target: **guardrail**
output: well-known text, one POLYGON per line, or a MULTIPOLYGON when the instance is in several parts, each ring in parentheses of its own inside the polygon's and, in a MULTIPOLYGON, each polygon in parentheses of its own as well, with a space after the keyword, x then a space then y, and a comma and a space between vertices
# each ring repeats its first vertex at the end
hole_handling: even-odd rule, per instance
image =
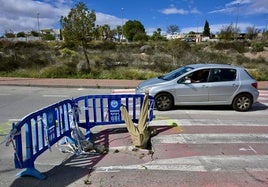
MULTIPOLYGON (((133 122, 137 122, 140 113, 144 95, 139 94, 124 94, 120 95, 92 95, 82 96, 75 99, 67 99, 34 112, 24 117, 21 121, 14 125, 8 137, 6 145, 12 144, 15 150, 14 157, 15 168, 26 168, 17 174, 17 176, 22 176, 26 175, 35 177, 39 179, 44 179, 47 177, 36 169, 34 163, 38 156, 39 156, 64 137, 66 136, 72 138, 71 134, 74 125, 78 125, 78 126, 86 129, 86 137, 90 139, 90 129, 95 126, 100 125, 120 124, 125 123, 121 115, 120 108, 121 104, 125 105, 132 117, 133 122)), ((148 121, 150 121, 154 118, 153 113, 154 102, 153 97, 149 96, 149 104, 148 121)))

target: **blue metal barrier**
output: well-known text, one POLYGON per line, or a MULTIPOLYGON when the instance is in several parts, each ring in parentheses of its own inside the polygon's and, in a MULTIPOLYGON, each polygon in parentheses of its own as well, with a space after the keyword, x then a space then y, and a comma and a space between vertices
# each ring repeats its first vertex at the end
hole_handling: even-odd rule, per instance
MULTIPOLYGON (((90 139, 90 129, 95 126, 100 125, 121 124, 126 122, 122 118, 120 110, 121 105, 125 105, 131 116, 134 123, 138 123, 138 119, 141 109, 143 101, 144 95, 142 94, 123 94, 119 95, 92 95, 82 96, 75 99, 75 105, 80 111, 79 117, 77 120, 78 126, 82 127, 86 129, 86 137, 90 139)), ((154 117, 153 113, 154 103, 154 98, 151 96, 149 96, 149 108, 148 121, 152 121, 154 117)))
MULTIPOLYGON (((125 94, 121 95, 92 95, 82 96, 72 100, 68 99, 54 104, 32 113, 23 118, 19 123, 13 125, 9 138, 15 149, 14 158, 15 168, 26 168, 16 175, 21 176, 28 175, 33 176, 39 179, 44 179, 47 177, 35 169, 34 163, 37 157, 40 155, 61 139, 66 136, 71 138, 72 127, 74 123, 81 127, 86 129, 86 137, 90 139, 90 129, 95 126, 99 125, 120 124, 125 123, 121 115, 120 109, 121 105, 125 105, 132 117, 133 122, 138 122, 138 118, 141 111, 144 95, 140 94, 125 94), (14 138, 15 143, 12 142, 14 138)), ((154 101, 153 97, 149 96, 149 104, 148 122, 154 119, 153 113, 154 101)))
POLYGON ((21 176, 28 175, 33 176, 39 179, 45 179, 46 177, 37 170, 35 169, 34 162, 38 156, 44 152, 48 149, 54 144, 58 141, 65 136, 70 136, 71 130, 70 126, 73 120, 68 113, 72 112, 73 104, 73 100, 65 100, 60 102, 44 108, 28 115, 15 125, 13 127, 13 132, 17 134, 14 136, 15 144, 16 151, 14 156, 15 168, 27 168, 16 175, 21 176))

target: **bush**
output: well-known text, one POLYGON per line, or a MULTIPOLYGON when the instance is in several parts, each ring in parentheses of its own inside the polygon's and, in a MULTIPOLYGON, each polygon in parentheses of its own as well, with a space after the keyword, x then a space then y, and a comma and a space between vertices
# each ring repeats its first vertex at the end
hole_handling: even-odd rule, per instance
POLYGON ((0 56, 0 72, 11 72, 19 68, 19 65, 17 61, 16 61, 11 57, 5 57, 1 56, 1 53, 0 56))
POLYGON ((214 49, 221 50, 233 49, 240 53, 242 53, 246 52, 245 43, 238 41, 233 41, 231 42, 218 42, 214 44, 214 49))
POLYGON ((115 42, 107 41, 93 41, 89 43, 88 42, 87 48, 89 49, 93 49, 97 50, 96 49, 104 51, 105 50, 112 50, 116 49, 116 44, 115 42))
POLYGON ((74 68, 67 66, 62 65, 60 66, 51 66, 44 68, 40 71, 40 75, 41 77, 52 78, 73 77, 75 77, 77 75, 76 68, 74 68))
POLYGON ((252 51, 253 52, 260 52, 264 50, 264 44, 259 42, 253 42, 251 43, 252 51))
POLYGON ((259 80, 267 80, 268 71, 266 67, 267 65, 267 59, 260 57, 256 59, 246 58, 242 52, 246 50, 250 45, 254 51, 259 51, 264 50, 265 42, 257 41, 251 43, 238 41, 230 42, 208 43, 194 43, 190 44, 179 40, 175 40, 152 42, 134 42, 128 43, 102 42, 89 42, 88 55, 91 67, 90 71, 79 71, 79 65, 82 66, 85 61, 82 48, 66 48, 65 43, 56 41, 52 42, 36 41, 38 42, 12 42, 5 40, 0 40, 0 75, 16 76, 60 78, 69 77, 76 78, 135 79, 147 79, 172 70, 181 66, 194 63, 218 63, 240 65, 252 70, 256 70, 253 75, 259 80), (149 45, 153 48, 147 53, 141 53, 140 48, 145 45, 149 45), (223 52, 218 50, 224 50, 223 52))

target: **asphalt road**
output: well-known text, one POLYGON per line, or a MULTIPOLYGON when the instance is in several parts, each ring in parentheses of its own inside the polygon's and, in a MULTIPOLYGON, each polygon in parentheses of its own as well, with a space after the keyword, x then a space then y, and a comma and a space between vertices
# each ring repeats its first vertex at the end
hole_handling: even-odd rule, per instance
MULTIPOLYGON (((176 125, 172 133, 164 131, 152 139, 155 149, 154 155, 145 155, 143 159, 137 159, 137 153, 132 152, 105 158, 96 163, 92 172, 90 165, 91 159, 81 156, 75 160, 60 152, 54 146, 52 152, 47 151, 35 162, 39 169, 49 175, 48 179, 41 182, 32 178, 16 179, 15 174, 19 171, 14 168, 12 147, 5 147, 3 143, 0 146, 0 186, 64 186, 88 186, 85 181, 90 181, 91 186, 204 186, 268 186, 268 153, 267 149, 268 141, 268 114, 268 91, 261 91, 261 95, 258 103, 254 105, 252 110, 248 112, 236 112, 228 107, 177 107, 171 111, 163 112, 155 111, 156 118, 151 124, 157 127, 176 125), (86 162, 81 168, 77 162, 86 162)), ((5 86, 0 86, 0 142, 4 141, 4 137, 8 133, 12 123, 29 113, 58 101, 68 98, 91 94, 111 94, 112 89, 61 88, 26 87, 5 86)))

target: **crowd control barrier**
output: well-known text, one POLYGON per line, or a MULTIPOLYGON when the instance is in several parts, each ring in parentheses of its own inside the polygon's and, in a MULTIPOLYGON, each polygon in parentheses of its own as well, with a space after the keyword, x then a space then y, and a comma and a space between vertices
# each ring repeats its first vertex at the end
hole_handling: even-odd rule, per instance
MULTIPOLYGON (((79 127, 82 127, 86 129, 86 138, 90 138, 90 129, 95 126, 100 125, 120 124, 125 123, 121 115, 120 109, 121 105, 125 105, 131 116, 134 123, 138 123, 138 117, 139 117, 143 101, 144 95, 140 94, 122 94, 120 95, 94 95, 82 96, 75 99, 75 107, 78 107, 79 111, 78 119, 76 119, 79 127)), ((152 96, 149 96, 149 104, 148 121, 152 121, 154 117, 153 112, 154 104, 154 100, 152 96)))
MULTIPOLYGON (((34 163, 38 156, 39 156, 64 137, 66 136, 71 138, 72 127, 74 124, 86 129, 86 137, 90 139, 90 129, 95 126, 100 125, 120 124, 125 123, 121 116, 120 107, 122 104, 126 106, 134 122, 137 122, 140 113, 144 95, 140 94, 125 94, 121 95, 92 95, 82 96, 75 99, 69 99, 56 103, 25 116, 22 120, 15 124, 13 124, 13 128, 8 136, 6 144, 8 146, 11 142, 15 150, 14 157, 15 168, 26 168, 17 174, 17 176, 24 176, 26 175, 35 177, 39 179, 44 179, 47 177, 36 169, 34 163)), ((150 95, 149 100, 149 104, 148 121, 150 121, 154 118, 153 114, 154 100, 150 95)))

